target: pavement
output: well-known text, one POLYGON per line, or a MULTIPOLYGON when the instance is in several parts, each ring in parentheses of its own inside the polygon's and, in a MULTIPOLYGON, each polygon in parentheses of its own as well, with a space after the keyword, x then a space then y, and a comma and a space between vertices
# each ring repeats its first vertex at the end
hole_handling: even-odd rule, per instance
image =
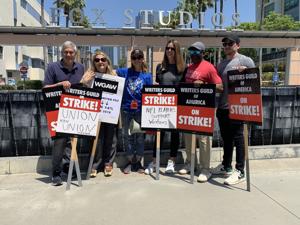
MULTIPOLYGON (((221 224, 260 225, 268 224, 277 225, 300 225, 300 158, 283 159, 250 160, 250 172, 251 188, 250 192, 246 190, 246 182, 233 186, 227 186, 223 184, 224 178, 220 177, 214 177, 207 183, 190 183, 190 176, 166 175, 162 167, 159 181, 153 176, 142 175, 134 173, 127 175, 122 174, 119 169, 114 169, 113 177, 106 178, 100 172, 96 178, 83 181, 83 186, 79 187, 76 180, 72 182, 71 189, 66 192, 66 183, 58 187, 52 186, 48 174, 34 173, 0 175, 0 225, 7 225, 49 225, 94 225, 155 225, 164 225, 168 224, 177 225, 217 225, 221 224)), ((84 179, 85 174, 81 173, 84 179)))

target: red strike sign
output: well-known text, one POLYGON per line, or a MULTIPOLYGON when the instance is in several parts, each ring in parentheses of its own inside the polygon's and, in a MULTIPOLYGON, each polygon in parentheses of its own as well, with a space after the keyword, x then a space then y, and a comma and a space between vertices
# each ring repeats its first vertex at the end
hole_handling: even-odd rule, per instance
POLYGON ((88 111, 92 111, 99 112, 100 110, 100 100, 89 98, 84 98, 76 97, 68 95, 62 95, 62 101, 61 99, 62 104, 61 107, 75 109, 88 111))
POLYGON ((230 111, 230 118, 245 121, 251 121, 261 123, 262 121, 262 110, 261 95, 259 94, 246 94, 248 95, 242 94, 234 94, 236 95, 232 95, 229 99, 230 111))
POLYGON ((214 125, 214 115, 215 109, 213 108, 209 108, 190 106, 182 106, 178 107, 178 117, 177 128, 186 130, 200 132, 209 133, 213 133, 214 125))
POLYGON ((142 98, 143 104, 143 105, 147 105, 164 106, 176 106, 177 104, 177 96, 175 95, 171 95, 165 94, 162 96, 161 96, 158 94, 146 94, 148 95, 143 95, 143 100, 142 98))

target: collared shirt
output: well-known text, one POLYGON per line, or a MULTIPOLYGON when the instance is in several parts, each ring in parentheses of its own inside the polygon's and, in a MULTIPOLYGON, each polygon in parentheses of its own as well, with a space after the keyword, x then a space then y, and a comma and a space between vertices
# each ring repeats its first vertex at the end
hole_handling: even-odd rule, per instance
POLYGON ((45 85, 49 85, 58 83, 64 81, 68 81, 72 84, 74 84, 79 83, 84 73, 84 67, 81 63, 74 62, 72 69, 70 70, 64 67, 62 59, 61 61, 52 63, 49 64, 47 69, 45 73, 44 84, 45 85))

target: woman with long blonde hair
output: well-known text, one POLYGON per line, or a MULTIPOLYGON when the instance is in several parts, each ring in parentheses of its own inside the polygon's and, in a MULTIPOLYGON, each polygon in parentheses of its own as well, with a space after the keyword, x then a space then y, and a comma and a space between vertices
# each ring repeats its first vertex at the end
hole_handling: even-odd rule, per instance
MULTIPOLYGON (((90 177, 96 177, 98 171, 104 170, 104 176, 111 176, 113 169, 113 163, 116 153, 117 140, 116 135, 116 129, 117 125, 102 122, 98 141, 96 157, 95 157, 90 177)), ((112 68, 111 60, 109 58, 104 52, 100 51, 96 51, 93 56, 91 60, 91 68, 86 71, 81 81, 85 86, 91 87, 92 84, 95 78, 97 73, 116 75, 112 68)))

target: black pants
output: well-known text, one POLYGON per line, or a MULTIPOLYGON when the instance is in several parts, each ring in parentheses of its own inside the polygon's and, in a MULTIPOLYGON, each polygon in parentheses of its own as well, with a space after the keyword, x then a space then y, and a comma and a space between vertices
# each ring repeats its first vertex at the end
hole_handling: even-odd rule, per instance
MULTIPOLYGON (((52 152, 52 174, 53 176, 57 176, 61 174, 63 168, 63 164, 69 164, 70 160, 71 150, 71 142, 69 137, 58 137, 60 138, 56 138, 54 141, 52 152)), ((66 172, 68 171, 63 171, 66 172)))
MULTIPOLYGON (((180 144, 179 133, 178 131, 174 130, 175 131, 171 131, 171 135, 170 148, 170 157, 172 157, 176 158, 177 156, 179 145, 180 144)), ((161 145, 161 148, 164 140, 165 135, 165 131, 161 131, 160 147, 161 145)), ((155 140, 153 148, 153 157, 156 158, 156 137, 155 135, 155 140)))
MULTIPOLYGON (((116 134, 116 125, 115 124, 101 123, 99 138, 98 140, 96 154, 93 165, 93 169, 100 170, 106 165, 112 165, 115 157, 116 155, 117 139, 116 134)), ((90 148, 91 150, 92 145, 92 143, 90 148)), ((93 141, 90 142, 93 143, 93 141)))
POLYGON ((245 158, 245 149, 243 131, 243 123, 238 121, 236 121, 229 119, 229 110, 227 109, 217 109, 217 114, 216 114, 218 119, 220 130, 223 142, 223 150, 224 148, 223 160, 222 164, 223 164, 225 168, 231 168, 233 151, 234 145, 236 148, 236 169, 242 171, 240 172, 244 172, 245 158))

